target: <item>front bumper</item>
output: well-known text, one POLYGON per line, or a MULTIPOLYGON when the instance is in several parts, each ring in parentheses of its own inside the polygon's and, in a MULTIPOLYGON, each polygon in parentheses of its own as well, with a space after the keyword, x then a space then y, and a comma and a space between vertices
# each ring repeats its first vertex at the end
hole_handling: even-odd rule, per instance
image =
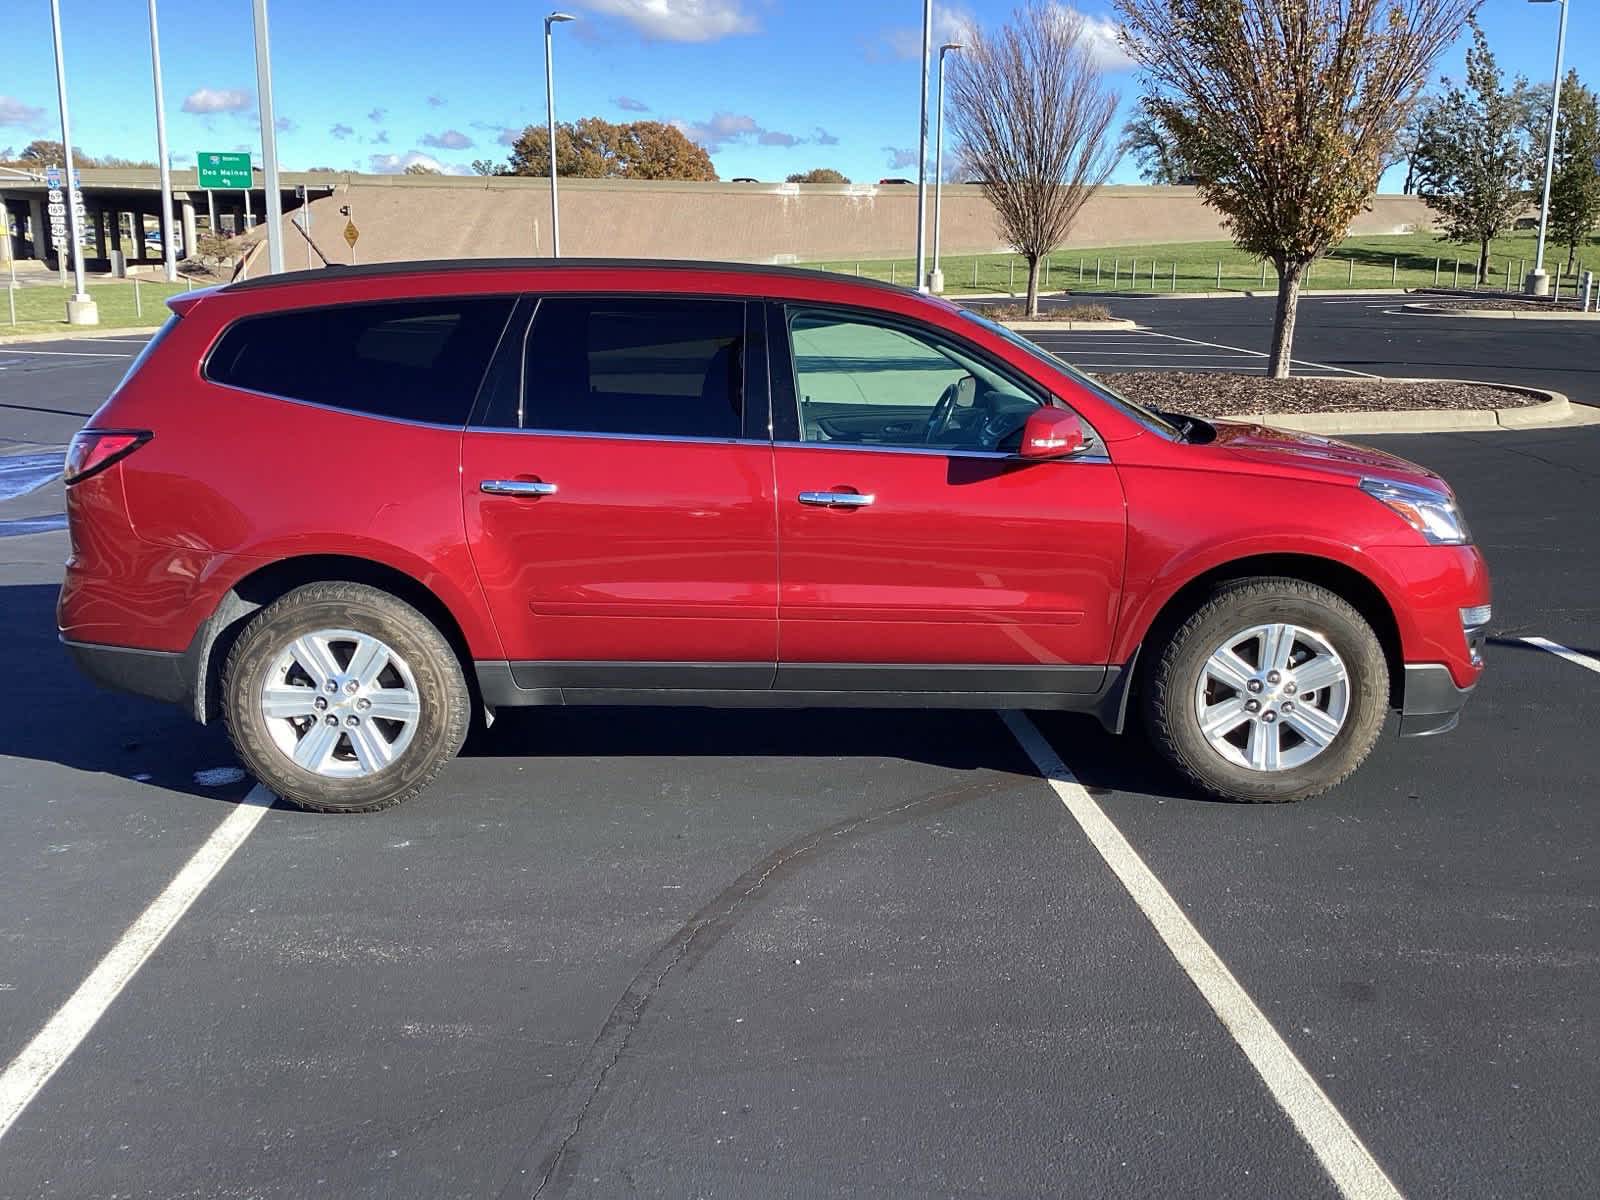
POLYGON ((1441 664, 1405 664, 1404 696, 1399 733, 1401 737, 1417 737, 1445 733, 1455 728, 1459 721, 1461 712, 1476 687, 1475 683, 1464 688, 1456 687, 1449 668, 1441 664))

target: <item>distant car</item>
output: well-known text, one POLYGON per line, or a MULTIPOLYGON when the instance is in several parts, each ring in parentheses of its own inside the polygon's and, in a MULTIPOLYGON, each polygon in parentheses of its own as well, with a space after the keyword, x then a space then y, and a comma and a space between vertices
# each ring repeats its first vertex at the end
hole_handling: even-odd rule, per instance
POLYGON ((908 178, 892 177, 879 179, 878 183, 880 186, 893 185, 910 185, 914 182, 908 178))
POLYGON ((309 808, 362 812, 417 794, 460 748, 476 709, 549 704, 1019 708, 1086 712, 1118 732, 1133 709, 1161 753, 1202 790, 1235 800, 1292 801, 1333 787, 1366 759, 1393 705, 1404 736, 1449 730, 1484 669, 1479 650, 1490 615, 1489 576, 1447 485, 1433 473, 1376 449, 1144 409, 981 315, 888 284, 778 267, 567 260, 378 265, 269 276, 169 299, 174 314, 71 445, 64 468, 71 549, 58 608, 59 634, 82 669, 100 682, 184 705, 203 722, 222 716, 240 759, 274 794, 309 808))
POLYGON ((1513 229, 1519 231, 1537 229, 1539 225, 1539 218, 1530 216, 1515 218, 1513 229))
POLYGON ((730 181, 734 183, 760 183, 758 179, 751 177, 735 177, 730 181))
MULTIPOLYGON (((143 239, 147 248, 160 251, 162 243, 159 231, 147 231, 143 239)), ((181 233, 174 229, 174 246, 176 255, 181 258, 183 254, 183 249, 181 233)))

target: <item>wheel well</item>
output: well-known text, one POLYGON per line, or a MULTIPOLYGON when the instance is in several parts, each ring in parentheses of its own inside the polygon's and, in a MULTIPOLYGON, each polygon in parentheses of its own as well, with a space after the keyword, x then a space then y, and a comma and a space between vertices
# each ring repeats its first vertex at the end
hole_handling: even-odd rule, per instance
MULTIPOLYGON (((1392 609, 1383 593, 1367 576, 1337 561, 1312 556, 1283 554, 1253 556, 1228 562, 1201 574, 1184 585, 1162 607, 1142 639, 1145 644, 1159 639, 1192 614, 1218 585, 1238 579, 1274 576, 1289 577, 1329 589, 1355 607, 1374 631, 1384 651, 1389 672, 1391 705, 1398 708, 1403 698, 1403 657, 1398 626, 1392 609)), ((1141 655, 1141 675, 1157 655, 1141 655)))
POLYGON ((464 634, 450 609, 424 584, 400 570, 369 560, 343 555, 313 555, 280 560, 262 567, 235 583, 200 630, 189 653, 194 657, 194 678, 199 682, 195 694, 195 717, 204 724, 219 713, 222 667, 232 646, 255 612, 297 587, 310 583, 332 581, 360 583, 388 592, 417 609, 439 629, 457 655, 470 689, 477 689, 472 659, 464 634))

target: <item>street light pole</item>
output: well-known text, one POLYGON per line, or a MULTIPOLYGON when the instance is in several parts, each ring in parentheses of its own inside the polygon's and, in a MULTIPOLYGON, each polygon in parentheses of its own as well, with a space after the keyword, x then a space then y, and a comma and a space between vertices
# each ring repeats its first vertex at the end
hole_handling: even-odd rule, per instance
POLYGON ((270 52, 266 0, 253 0, 253 12, 261 133, 265 172, 265 201, 269 266, 269 273, 282 273, 284 269, 282 238, 282 203, 280 194, 275 122, 273 106, 270 52))
POLYGON ((1557 44, 1539 228, 1534 269, 1525 282, 1526 292, 1535 295, 1545 295, 1548 291, 1548 277, 1543 267, 1556 145, 1568 5, 1567 0, 1529 0, 1534 3, 1559 3, 1561 8, 1557 44))
POLYGON ((560 257, 559 210, 557 188, 557 165, 556 128, 553 85, 553 45, 552 24, 572 21, 576 18, 564 12, 554 12, 544 18, 544 38, 547 100, 547 122, 549 149, 549 164, 551 211, 551 235, 552 257, 560 257))
POLYGON ((925 294, 929 289, 929 282, 925 274, 926 259, 926 180, 928 125, 929 60, 931 54, 932 0, 924 0, 924 15, 921 57, 921 90, 916 233, 916 288, 925 294))
POLYGON ((97 306, 85 291, 80 221, 77 212, 78 191, 73 156, 59 8, 59 0, 50 1, 64 159, 66 208, 69 225, 70 252, 73 265, 75 291, 67 303, 67 319, 69 324, 98 324, 97 306))
POLYGON ((960 43, 946 43, 940 47, 938 65, 938 97, 936 114, 935 184, 934 201, 932 270, 929 289, 936 294, 942 293, 944 281, 940 264, 942 216, 943 154, 943 119, 945 84, 945 59, 947 54, 961 49, 960 43))
MULTIPOLYGON (((177 275, 173 226, 172 187, 164 108, 164 99, 156 0, 148 2, 156 115, 157 148, 160 173, 161 203, 160 211, 165 280, 175 283, 177 275)), ((193 253, 193 247, 186 247, 186 251, 193 253)))

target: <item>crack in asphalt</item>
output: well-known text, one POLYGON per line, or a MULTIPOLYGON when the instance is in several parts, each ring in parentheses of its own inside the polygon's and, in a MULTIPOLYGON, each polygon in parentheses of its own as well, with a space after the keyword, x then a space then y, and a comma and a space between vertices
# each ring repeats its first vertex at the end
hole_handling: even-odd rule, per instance
MULTIPOLYGON (((794 861, 809 855, 812 861, 843 844, 855 833, 895 823, 923 811, 939 811, 1019 786, 1017 776, 1003 775, 943 790, 836 823, 802 835, 764 857, 698 911, 650 957, 618 999, 567 1090, 565 1102, 545 1123, 543 1132, 522 1162, 535 1163, 540 1178, 529 1199, 538 1200, 552 1182, 567 1152, 579 1133, 607 1078, 625 1052, 651 1001, 693 949, 698 959, 730 929, 745 904, 794 861)), ((515 1193, 515 1185, 525 1170, 520 1164, 498 1194, 502 1199, 515 1193)))

